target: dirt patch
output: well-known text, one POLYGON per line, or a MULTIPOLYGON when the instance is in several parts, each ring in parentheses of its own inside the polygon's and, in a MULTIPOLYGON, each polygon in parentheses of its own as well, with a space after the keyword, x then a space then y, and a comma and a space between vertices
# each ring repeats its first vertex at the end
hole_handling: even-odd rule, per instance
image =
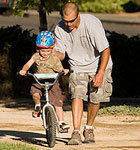
MULTIPOLYGON (((94 123, 94 127, 96 142, 95 144, 84 144, 76 146, 70 146, 66 145, 66 144, 68 140, 71 136, 72 130, 72 119, 71 110, 67 111, 64 111, 65 121, 71 125, 71 128, 68 133, 63 134, 57 133, 56 146, 52 149, 57 150, 80 150, 78 149, 85 150, 136 150, 140 149, 140 116, 136 117, 132 116, 97 116, 97 117, 94 123)), ((45 131, 43 127, 42 126, 42 122, 41 118, 36 118, 35 120, 31 115, 33 107, 24 107, 6 108, 1 103, 0 108, 0 141, 7 141, 15 143, 25 143, 38 148, 40 150, 44 150, 49 149, 45 137, 45 131)), ((81 136, 82 134, 83 129, 86 122, 86 111, 84 111, 82 121, 81 132, 81 136)), ((64 109, 67 110, 69 109, 64 109)), ((83 135, 82 138, 83 140, 83 135)))

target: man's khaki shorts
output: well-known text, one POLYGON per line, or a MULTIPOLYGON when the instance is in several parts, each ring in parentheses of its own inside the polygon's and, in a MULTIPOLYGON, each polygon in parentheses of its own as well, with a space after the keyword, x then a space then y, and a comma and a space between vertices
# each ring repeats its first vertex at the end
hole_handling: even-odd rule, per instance
MULTIPOLYGON (((63 105, 63 98, 60 87, 59 88, 59 84, 57 81, 54 86, 49 90, 49 100, 51 104, 55 106, 62 107, 63 105)), ((31 96, 32 95, 36 93, 39 93, 41 97, 43 95, 45 91, 43 86, 41 86, 37 83, 33 83, 31 87, 30 94, 31 92, 31 96)))
POLYGON ((86 101, 89 101, 96 104, 100 102, 108 102, 110 101, 110 97, 112 94, 112 80, 111 73, 112 69, 110 68, 106 70, 104 76, 103 83, 101 88, 93 87, 92 78, 93 80, 94 74, 92 73, 72 73, 70 76, 69 81, 70 79, 69 86, 70 92, 72 97, 70 98, 79 98, 86 101))

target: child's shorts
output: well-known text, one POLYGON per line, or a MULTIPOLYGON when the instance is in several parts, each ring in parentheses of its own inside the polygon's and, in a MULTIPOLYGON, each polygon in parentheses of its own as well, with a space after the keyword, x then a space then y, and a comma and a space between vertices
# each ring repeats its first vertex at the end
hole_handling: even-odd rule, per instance
POLYGON ((94 76, 94 74, 92 73, 72 73, 70 76, 69 80, 70 80, 69 84, 70 92, 72 96, 71 98, 79 98, 83 100, 92 102, 93 103, 97 104, 101 102, 108 102, 110 101, 110 97, 112 94, 112 82, 111 71, 112 69, 110 68, 106 70, 104 75, 102 87, 100 88, 91 87, 91 83, 94 76))
MULTIPOLYGON (((63 98, 60 87, 59 88, 59 84, 57 81, 54 86, 49 90, 49 100, 51 104, 55 106, 62 107, 63 105, 63 98)), ((30 90, 31 95, 36 94, 34 93, 39 93, 41 97, 43 95, 45 91, 44 89, 45 88, 41 86, 37 83, 33 83, 30 90)))

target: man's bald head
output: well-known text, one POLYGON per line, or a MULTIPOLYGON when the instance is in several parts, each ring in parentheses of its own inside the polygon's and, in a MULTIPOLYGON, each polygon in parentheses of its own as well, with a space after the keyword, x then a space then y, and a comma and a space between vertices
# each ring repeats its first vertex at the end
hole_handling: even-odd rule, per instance
POLYGON ((77 4, 74 2, 68 2, 64 4, 62 8, 62 16, 68 16, 73 12, 75 12, 76 15, 77 13, 78 15, 79 11, 77 4))

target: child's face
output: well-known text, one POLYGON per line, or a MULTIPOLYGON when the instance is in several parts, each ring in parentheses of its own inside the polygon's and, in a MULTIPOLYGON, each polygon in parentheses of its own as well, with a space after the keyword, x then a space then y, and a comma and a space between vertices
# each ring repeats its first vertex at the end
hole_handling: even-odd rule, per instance
POLYGON ((39 48, 39 52, 42 57, 46 58, 52 53, 52 49, 48 48, 49 49, 43 48, 39 48))

